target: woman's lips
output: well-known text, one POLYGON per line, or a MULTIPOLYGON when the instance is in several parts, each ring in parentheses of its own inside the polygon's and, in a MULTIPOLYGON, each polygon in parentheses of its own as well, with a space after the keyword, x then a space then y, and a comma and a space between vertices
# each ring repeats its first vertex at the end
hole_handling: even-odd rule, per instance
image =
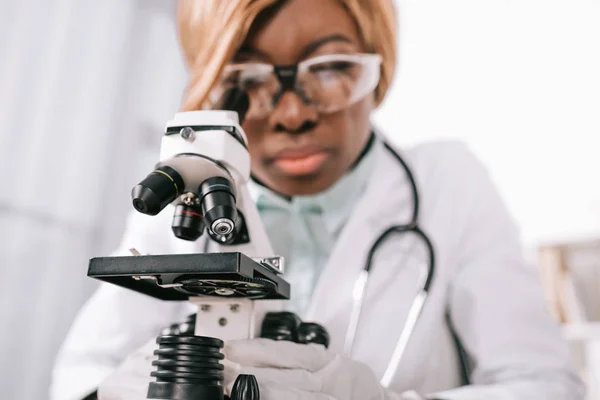
POLYGON ((313 173, 319 169, 329 156, 329 153, 323 150, 307 148, 301 149, 303 148, 281 152, 278 156, 276 156, 273 162, 276 167, 285 173, 291 175, 307 175, 313 173))

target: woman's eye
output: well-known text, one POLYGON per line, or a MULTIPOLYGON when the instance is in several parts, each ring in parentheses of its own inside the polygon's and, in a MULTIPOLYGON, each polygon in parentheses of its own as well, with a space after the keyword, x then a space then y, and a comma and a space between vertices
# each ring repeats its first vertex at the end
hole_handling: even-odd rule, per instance
POLYGON ((230 76, 226 76, 222 81, 222 84, 230 86, 231 85, 237 85, 238 81, 235 77, 230 76))
POLYGON ((333 61, 335 62, 330 62, 314 65, 310 68, 312 72, 342 72, 346 71, 350 69, 354 66, 354 63, 346 61, 333 61))
POLYGON ((224 83, 227 85, 234 85, 243 88, 253 88, 258 86, 264 83, 265 79, 258 76, 231 75, 225 78, 224 83))
POLYGON ((259 79, 254 77, 255 78, 245 78, 240 80, 240 82, 241 86, 246 87, 254 87, 259 85, 263 83, 264 80, 259 79))

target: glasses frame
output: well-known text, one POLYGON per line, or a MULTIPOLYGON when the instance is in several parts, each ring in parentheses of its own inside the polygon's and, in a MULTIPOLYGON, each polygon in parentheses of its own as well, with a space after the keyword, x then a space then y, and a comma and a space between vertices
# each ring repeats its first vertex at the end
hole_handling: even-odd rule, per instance
MULTIPOLYGON (((335 62, 350 62, 377 67, 373 82, 367 90, 365 90, 365 95, 375 89, 379 83, 381 70, 382 58, 379 54, 373 53, 335 53, 322 55, 312 57, 301 61, 296 64, 284 65, 277 65, 259 62, 240 62, 227 65, 222 72, 222 76, 237 72, 241 72, 251 68, 258 72, 266 75, 272 73, 276 76, 280 86, 278 90, 274 95, 271 107, 274 108, 285 91, 294 91, 302 100, 305 104, 310 105, 311 101, 310 99, 297 84, 298 75, 308 71, 315 65, 322 63, 335 62)), ((353 100, 347 107, 355 103, 365 96, 353 100)))

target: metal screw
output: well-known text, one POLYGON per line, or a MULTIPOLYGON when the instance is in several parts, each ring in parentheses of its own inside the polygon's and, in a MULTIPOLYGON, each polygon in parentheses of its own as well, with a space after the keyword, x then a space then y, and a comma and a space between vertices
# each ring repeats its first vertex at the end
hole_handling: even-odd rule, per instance
POLYGON ((185 127, 180 130, 180 134, 185 140, 192 141, 192 143, 195 139, 195 131, 190 127, 185 127))
POLYGON ((219 324, 220 326, 224 326, 227 325, 227 321, 228 322, 226 318, 220 318, 219 320, 219 324))
POLYGON ((239 311, 239 304, 234 304, 230 305, 230 311, 235 313, 239 311))
POLYGON ((202 304, 200 307, 201 311, 206 312, 210 311, 211 306, 207 304, 202 304))
POLYGON ((195 194, 189 192, 184 194, 181 197, 182 202, 187 206, 192 206, 196 205, 199 201, 199 200, 195 194))

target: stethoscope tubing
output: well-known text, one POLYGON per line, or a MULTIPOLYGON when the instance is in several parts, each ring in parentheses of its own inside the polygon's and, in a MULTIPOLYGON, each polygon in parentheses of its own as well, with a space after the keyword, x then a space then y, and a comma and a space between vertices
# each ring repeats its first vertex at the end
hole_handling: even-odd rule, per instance
POLYGON ((372 267, 373 257, 378 249, 390 235, 395 234, 415 233, 423 239, 427 247, 429 261, 425 264, 421 264, 422 270, 420 277, 418 292, 411 303, 404 326, 399 337, 389 362, 380 382, 382 386, 387 388, 394 377, 401 362, 407 346, 422 312, 425 303, 429 294, 429 290, 435 273, 435 254, 431 240, 418 226, 419 196, 414 176, 406 163, 395 150, 385 142, 385 146, 400 163, 406 173, 411 185, 414 206, 411 221, 405 225, 396 225, 389 228, 380 235, 374 243, 370 250, 364 267, 356 281, 353 290, 353 302, 348 329, 346 333, 343 352, 346 356, 351 357, 361 316, 372 267))

